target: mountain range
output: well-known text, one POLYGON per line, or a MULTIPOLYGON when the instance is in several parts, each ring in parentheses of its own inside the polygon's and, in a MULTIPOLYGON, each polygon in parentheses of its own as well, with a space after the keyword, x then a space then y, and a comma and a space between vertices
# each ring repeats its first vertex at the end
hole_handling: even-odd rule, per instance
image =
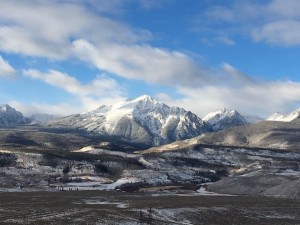
POLYGON ((300 118, 300 108, 297 109, 288 114, 276 113, 275 113, 266 119, 266 120, 271 121, 275 121, 290 122, 298 118, 300 118))
POLYGON ((0 160, 1 176, 0 188, 32 187, 52 189, 63 186, 71 188, 74 184, 83 190, 109 190, 118 188, 123 191, 139 190, 146 187, 178 187, 181 193, 185 186, 189 190, 202 190, 203 182, 209 182, 206 190, 225 194, 263 196, 277 196, 296 199, 300 198, 299 165, 300 155, 299 148, 300 118, 296 118, 297 113, 291 113, 293 120, 289 122, 275 121, 262 121, 251 125, 241 114, 234 110, 221 109, 207 115, 203 120, 194 114, 181 108, 168 106, 149 96, 142 96, 135 99, 129 99, 113 105, 104 105, 92 111, 56 119, 43 115, 38 116, 28 119, 7 104, 0 107, 0 147, 1 151, 0 160), (28 126, 13 126, 27 123, 31 124, 28 126), (39 119, 41 123, 50 120, 47 124, 36 123, 39 119))
POLYGON ((17 111, 9 105, 5 104, 6 105, 0 105, 0 125, 16 125, 25 124, 30 122, 30 120, 22 115, 22 113, 17 111))
POLYGON ((223 108, 211 113, 210 113, 203 118, 203 120, 211 125, 214 131, 218 131, 229 128, 235 126, 239 126, 248 125, 249 123, 240 113, 235 110, 228 111, 227 109, 223 108))
POLYGON ((117 137, 130 142, 141 143, 153 146, 165 144, 175 141, 194 137, 204 133, 213 131, 212 127, 197 116, 191 112, 177 107, 170 107, 163 103, 156 100, 149 96, 145 95, 134 99, 130 99, 110 106, 104 105, 95 110, 79 114, 68 116, 51 122, 51 126, 58 126, 78 128, 87 130, 91 132, 96 132, 105 135, 117 137))
MULTIPOLYGON (((104 105, 92 111, 82 113, 59 118, 53 115, 40 114, 36 114, 28 118, 24 117, 21 112, 17 111, 8 105, 2 105, 0 108, 0 125, 5 126, 9 125, 36 124, 42 124, 53 127, 73 128, 80 129, 133 143, 142 144, 149 146, 157 146, 196 137, 202 134, 227 130, 216 135, 214 134, 205 135, 205 137, 214 137, 208 141, 203 139, 203 143, 212 143, 217 142, 224 137, 224 140, 218 142, 228 144, 234 144, 236 141, 228 141, 229 136, 232 127, 242 126, 240 133, 248 129, 244 126, 254 123, 263 119, 256 117, 245 117, 235 110, 220 109, 205 116, 203 120, 193 113, 182 108, 176 107, 171 107, 147 95, 143 95, 135 99, 128 99, 113 105, 104 105)), ((280 121, 287 122, 294 120, 300 117, 300 109, 298 109, 287 115, 277 113, 266 119, 267 121, 272 122, 280 121)), ((258 133, 264 130, 265 134, 261 133, 262 136, 266 136, 268 131, 263 129, 259 126, 258 133)), ((244 141, 237 141, 239 146, 244 141)), ((243 138, 249 142, 248 137, 243 138)), ((268 128, 271 123, 267 123, 268 128)), ((231 139, 236 136, 234 134, 231 139)))

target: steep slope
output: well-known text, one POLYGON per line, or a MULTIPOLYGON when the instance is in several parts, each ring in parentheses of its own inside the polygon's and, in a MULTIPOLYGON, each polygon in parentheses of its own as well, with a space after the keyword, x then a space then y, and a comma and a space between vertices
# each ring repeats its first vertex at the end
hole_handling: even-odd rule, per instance
POLYGON ((181 140, 194 137, 206 132, 212 131, 211 127, 194 114, 181 108, 175 107, 170 107, 156 100, 149 96, 145 95, 135 99, 129 99, 114 105, 108 106, 104 105, 93 111, 61 118, 51 123, 50 125, 71 127, 84 129, 93 132, 116 137, 135 143, 141 143, 153 146, 169 143, 177 140, 181 140))
POLYGON ((22 115, 23 114, 17 111, 9 105, 5 104, 6 105, 0 105, 0 125, 17 125, 29 123, 30 120, 22 115))
POLYGON ((215 131, 219 131, 225 129, 236 126, 240 126, 249 124, 247 121, 241 114, 234 110, 228 111, 227 109, 223 108, 211 113, 210 113, 203 118, 204 121, 210 124, 215 131))
POLYGON ((300 152, 300 119, 296 119, 291 122, 265 121, 256 124, 245 126, 232 127, 222 131, 211 133, 207 133, 197 137, 190 139, 182 141, 172 143, 167 145, 161 146, 147 150, 146 152, 168 151, 187 148, 193 148, 197 145, 225 146, 238 147, 261 148, 275 149, 290 150, 300 152))
POLYGON ((275 113, 266 119, 268 121, 276 121, 289 122, 294 120, 298 118, 300 118, 300 108, 299 108, 288 114, 275 113))

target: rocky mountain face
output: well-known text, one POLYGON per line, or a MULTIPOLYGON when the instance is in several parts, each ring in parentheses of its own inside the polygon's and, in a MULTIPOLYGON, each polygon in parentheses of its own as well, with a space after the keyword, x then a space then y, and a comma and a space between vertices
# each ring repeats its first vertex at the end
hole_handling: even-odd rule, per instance
POLYGON ((299 137, 300 127, 300 119, 296 119, 290 122, 270 121, 263 121, 259 123, 246 126, 241 126, 233 127, 217 132, 207 133, 203 135, 190 139, 150 149, 150 151, 167 151, 186 148, 191 148, 196 145, 202 145, 219 146, 256 148, 289 150, 299 152, 300 141, 299 137))
POLYGON ((17 111, 9 105, 5 104, 6 105, 0 105, 0 125, 16 125, 25 124, 30 122, 30 120, 22 115, 22 113, 17 111))
POLYGON ((297 109, 288 114, 275 113, 266 119, 268 121, 276 121, 289 122, 294 120, 298 118, 300 118, 300 108, 297 109))
POLYGON ((211 126, 192 113, 181 108, 175 107, 170 107, 163 103, 156 100, 149 96, 145 95, 134 99, 130 99, 111 106, 104 105, 93 111, 70 116, 59 119, 51 123, 52 126, 58 126, 78 128, 106 135, 117 137, 124 140, 135 143, 142 143, 152 146, 156 146, 169 143, 175 141, 191 138, 200 135, 200 134, 212 131, 211 126))
POLYGON ((232 127, 246 125, 250 124, 248 122, 241 114, 234 110, 228 111, 227 109, 223 108, 211 113, 210 113, 203 118, 203 120, 211 125, 214 130, 214 131, 218 131, 232 127))

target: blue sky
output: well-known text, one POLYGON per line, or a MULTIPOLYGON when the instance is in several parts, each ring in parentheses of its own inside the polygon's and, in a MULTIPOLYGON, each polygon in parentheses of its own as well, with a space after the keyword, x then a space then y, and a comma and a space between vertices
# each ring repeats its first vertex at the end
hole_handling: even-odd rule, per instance
POLYGON ((0 0, 0 103, 8 103, 27 115, 36 112, 65 115, 94 109, 103 104, 108 104, 145 94, 151 95, 172 106, 180 106, 197 114, 201 117, 214 110, 222 107, 238 109, 242 114, 267 116, 277 111, 285 113, 300 107, 300 0, 225 0, 94 0, 49 0, 0 0))

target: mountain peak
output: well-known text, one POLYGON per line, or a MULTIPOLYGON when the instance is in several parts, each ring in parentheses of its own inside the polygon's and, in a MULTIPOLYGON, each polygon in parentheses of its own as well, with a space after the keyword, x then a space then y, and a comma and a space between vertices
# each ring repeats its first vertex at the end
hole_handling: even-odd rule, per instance
POLYGON ((135 102, 142 103, 140 102, 145 103, 157 104, 161 103, 159 104, 164 104, 160 102, 156 99, 151 96, 147 95, 143 95, 141 96, 140 96, 136 98, 131 100, 130 102, 135 102))
POLYGON ((225 108, 221 108, 223 109, 219 109, 214 112, 210 113, 203 118, 204 121, 208 123, 212 126, 214 130, 218 131, 224 129, 235 126, 245 125, 249 123, 247 121, 238 111, 234 110, 231 110, 229 111, 225 108))
POLYGON ((219 109, 218 109, 214 112, 217 113, 224 113, 228 112, 226 108, 224 107, 219 109))
POLYGON ((13 111, 11 110, 15 111, 16 110, 9 105, 7 104, 3 104, 1 105, 0 106, 0 111, 2 112, 13 111))
POLYGON ((17 111, 13 108, 7 104, 2 104, 4 105, 0 105, 0 125, 15 125, 29 123, 29 119, 25 118, 22 114, 22 113, 17 111))
POLYGON ((134 98, 129 98, 124 101, 126 102, 131 102, 146 101, 157 101, 156 99, 149 95, 141 95, 141 96, 134 98))
POLYGON ((284 114, 277 112, 273 114, 265 120, 270 121, 275 121, 290 122, 295 119, 300 118, 300 108, 297 108, 297 109, 288 114, 284 114))
POLYGON ((143 143, 149 145, 159 145, 169 143, 173 141, 181 140, 197 136, 205 132, 209 132, 212 130, 210 126, 204 122, 196 115, 181 108, 175 107, 170 107, 148 95, 143 95, 135 99, 129 99, 110 106, 103 106, 93 111, 76 115, 72 120, 72 117, 68 117, 68 121, 60 121, 60 124, 64 123, 68 126, 85 129, 89 131, 97 132, 103 134, 117 137, 127 141, 138 143, 143 143))
POLYGON ((148 95, 142 95, 133 100, 140 101, 147 100, 154 101, 155 100, 152 96, 148 95))

